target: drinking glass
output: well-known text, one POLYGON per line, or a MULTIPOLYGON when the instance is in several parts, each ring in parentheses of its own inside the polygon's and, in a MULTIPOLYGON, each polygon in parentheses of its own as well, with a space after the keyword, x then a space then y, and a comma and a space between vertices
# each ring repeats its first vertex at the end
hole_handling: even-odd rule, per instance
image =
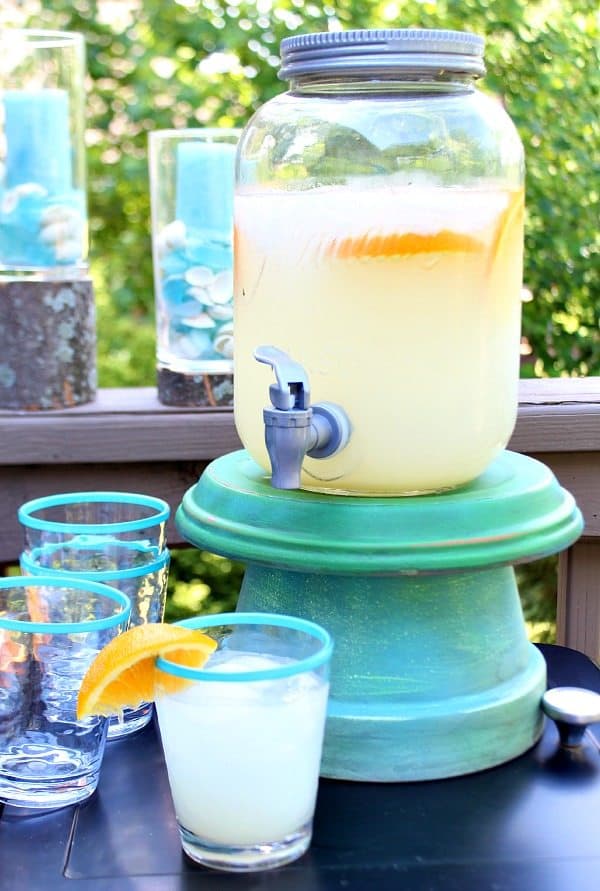
MULTIPOLYGON (((20 559, 21 571, 25 574, 69 575, 107 584, 120 590, 131 598, 131 626, 161 621, 163 617, 168 577, 169 553, 165 546, 165 527, 170 511, 167 503, 151 496, 117 492, 81 492, 44 497, 28 502, 19 509, 19 518, 25 529, 25 547, 20 559)), ((153 710, 150 702, 133 709, 124 709, 123 713, 110 719, 108 735, 109 740, 125 737, 144 727, 151 719, 153 710)))
POLYGON ((89 797, 97 787, 108 727, 108 718, 94 716, 77 721, 76 712, 77 698, 83 677, 98 652, 115 636, 126 628, 130 613, 130 602, 126 595, 105 585, 85 580, 40 576, 35 578, 18 576, 0 579, 0 800, 24 808, 50 809, 73 804, 89 797))
MULTIPOLYGON (((131 602, 131 626, 161 621, 164 613, 170 555, 166 549, 148 562, 151 552, 134 548, 133 543, 111 544, 109 557, 96 545, 86 546, 79 542, 74 544, 50 546, 33 550, 30 555, 22 554, 20 558, 21 571, 26 575, 36 576, 40 575, 81 577, 114 587, 128 596, 131 602)), ((151 701, 134 708, 125 708, 121 714, 110 718, 108 733, 108 740, 123 738, 141 729, 151 720, 153 709, 151 701)))
POLYGON ((264 870, 283 865, 301 856, 310 845, 327 705, 329 665, 333 645, 329 634, 316 624, 290 616, 255 613, 230 613, 188 619, 177 624, 203 630, 218 642, 218 648, 202 669, 187 668, 180 660, 159 658, 156 664, 156 706, 168 774, 183 850, 195 861, 217 869, 236 872, 264 870))
POLYGON ((133 562, 138 561, 140 552, 148 552, 148 562, 164 549, 166 542, 166 524, 170 514, 169 505, 161 499, 143 494, 109 491, 89 491, 46 496, 26 502, 18 509, 18 518, 24 529, 25 542, 24 551, 28 553, 35 549, 57 544, 68 544, 75 547, 97 544, 104 557, 115 560, 118 555, 111 552, 113 548, 123 560, 126 552, 123 543, 133 543, 131 558, 133 562))

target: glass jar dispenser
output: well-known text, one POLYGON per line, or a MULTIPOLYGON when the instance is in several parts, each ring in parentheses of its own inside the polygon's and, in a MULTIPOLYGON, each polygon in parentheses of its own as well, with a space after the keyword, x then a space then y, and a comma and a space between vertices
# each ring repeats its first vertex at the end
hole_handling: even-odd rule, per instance
POLYGON ((479 91, 477 81, 484 73, 483 38, 464 32, 379 29, 294 36, 282 41, 280 78, 289 81, 289 91, 267 102, 249 122, 240 140, 235 205, 235 420, 243 445, 267 471, 271 466, 265 445, 263 410, 268 403, 274 370, 254 358, 255 351, 266 344, 277 348, 305 369, 311 401, 338 404, 347 417, 350 433, 344 446, 328 457, 304 457, 300 486, 332 493, 376 496, 421 494, 454 488, 477 477, 507 444, 516 420, 519 362, 524 196, 523 149, 515 128, 499 100, 479 91))

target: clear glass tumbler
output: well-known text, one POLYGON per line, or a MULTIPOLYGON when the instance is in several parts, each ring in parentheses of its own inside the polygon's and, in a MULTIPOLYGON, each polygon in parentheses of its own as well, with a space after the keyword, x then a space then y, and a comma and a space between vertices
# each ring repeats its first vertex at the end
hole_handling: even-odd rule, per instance
POLYGON ((197 128, 193 129, 153 131, 149 136, 149 165, 152 214, 152 234, 156 305, 158 396, 166 405, 232 405, 233 337, 233 249, 232 245, 234 169, 239 130, 229 128, 197 128))
MULTIPOLYGON (((112 491, 88 491, 45 496, 24 503, 18 510, 18 518, 25 532, 24 553, 29 554, 35 549, 41 549, 60 544, 66 545, 70 548, 98 546, 101 564, 95 568, 106 569, 105 560, 113 560, 119 563, 119 568, 139 564, 140 553, 147 553, 149 562, 165 549, 166 543, 166 524, 170 514, 170 506, 162 499, 142 494, 112 491), (129 551, 123 545, 128 543, 132 545, 129 551)), ((55 558, 61 552, 54 550, 55 558)))
POLYGON ((95 716, 78 721, 76 717, 77 697, 83 677, 96 654, 116 635, 127 628, 131 603, 126 595, 105 585, 78 579, 67 580, 54 577, 41 576, 34 579, 30 577, 9 577, 0 579, 0 801, 25 808, 50 809, 73 804, 89 797, 97 787, 108 727, 108 718, 95 716))
POLYGON ((163 658, 157 660, 156 705, 166 763, 183 849, 193 860, 213 868, 235 872, 263 870, 280 866, 301 856, 310 845, 327 705, 329 665, 333 645, 329 634, 319 625, 289 616, 253 613, 234 613, 200 617, 179 623, 187 627, 201 629, 218 641, 218 648, 201 671, 163 658))
MULTIPOLYGON (((81 577, 116 588, 128 596, 131 602, 131 626, 162 621, 165 605, 170 555, 168 549, 153 557, 150 551, 135 548, 129 543, 112 545, 110 557, 95 545, 88 546, 79 543, 72 545, 59 545, 36 549, 30 555, 22 554, 20 558, 21 571, 26 575, 38 576, 43 575, 58 576, 68 574, 71 578, 81 577)), ((108 733, 108 740, 118 739, 136 732, 148 724, 152 717, 153 707, 151 701, 134 708, 125 708, 121 714, 110 718, 108 733)))
MULTIPOLYGON (((25 548, 20 558, 21 572, 32 575, 46 574, 53 575, 67 574, 71 577, 84 578, 113 586, 129 596, 132 605, 130 625, 161 621, 164 613, 169 563, 165 529, 170 510, 167 502, 151 496, 118 492, 80 492, 43 497, 20 506, 18 517, 25 530, 25 548)), ((134 709, 125 709, 122 715, 110 718, 108 738, 112 740, 127 736, 145 726, 152 717, 152 703, 145 703, 134 709)))

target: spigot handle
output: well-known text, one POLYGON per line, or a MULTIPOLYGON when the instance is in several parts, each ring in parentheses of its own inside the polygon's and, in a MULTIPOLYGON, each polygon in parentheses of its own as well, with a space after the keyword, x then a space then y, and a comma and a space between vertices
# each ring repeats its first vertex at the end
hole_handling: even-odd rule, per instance
POLYGON ((310 391, 308 379, 305 369, 291 358, 283 351, 273 346, 267 345, 261 345, 255 349, 254 356, 258 361, 272 367, 277 380, 277 384, 270 384, 269 393, 272 404, 276 409, 284 411, 293 410, 307 410, 310 405, 310 391))
POLYGON ((271 463, 273 487, 283 489, 295 489, 300 487, 302 465, 305 455, 316 458, 328 457, 343 448, 348 441, 351 431, 350 423, 342 407, 328 403, 320 403, 310 407, 310 392, 307 373, 303 367, 278 348, 268 345, 261 345, 255 349, 254 357, 260 362, 272 367, 278 383, 270 385, 269 391, 272 407, 264 408, 265 442, 271 463))

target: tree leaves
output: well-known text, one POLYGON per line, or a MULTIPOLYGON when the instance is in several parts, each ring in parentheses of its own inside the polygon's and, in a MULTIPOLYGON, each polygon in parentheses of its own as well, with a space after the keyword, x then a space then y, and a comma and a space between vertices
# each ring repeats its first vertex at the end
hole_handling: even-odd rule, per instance
MULTIPOLYGON (((501 96, 524 141, 527 159, 527 218, 525 282, 535 298, 524 306, 524 331, 534 350, 536 374, 600 374, 600 236, 598 232, 600 181, 600 122, 597 112, 600 92, 599 31, 596 0, 566 0, 560 4, 544 0, 438 0, 434 3, 415 0, 332 0, 324 5, 298 0, 259 0, 255 2, 211 0, 119 0, 38 0, 36 12, 28 17, 21 7, 0 12, 0 24, 78 30, 86 36, 89 79, 88 110, 88 154, 93 273, 100 296, 101 357, 117 348, 110 332, 116 328, 153 331, 153 297, 146 146, 148 130, 171 127, 243 125, 257 107, 286 87, 277 78, 279 40, 292 33, 354 27, 443 27, 475 31, 487 35, 487 76, 482 87, 501 96), (119 327, 102 323, 102 314, 120 319, 119 327)), ((153 356, 134 357, 121 351, 112 366, 119 379, 150 385, 153 356)), ((109 363, 101 361, 101 385, 114 383, 109 363)), ((152 351, 150 334, 138 348, 152 351)))

